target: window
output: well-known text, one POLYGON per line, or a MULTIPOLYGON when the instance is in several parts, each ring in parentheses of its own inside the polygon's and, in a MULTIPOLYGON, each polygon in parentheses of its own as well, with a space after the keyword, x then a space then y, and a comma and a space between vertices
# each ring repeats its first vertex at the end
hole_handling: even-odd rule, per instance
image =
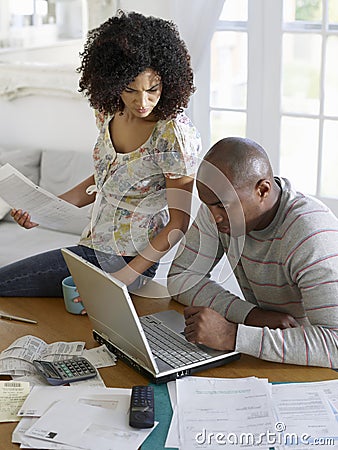
POLYGON ((210 130, 212 144, 226 135, 237 135, 244 136, 246 132, 247 102, 247 79, 248 69, 247 64, 248 56, 247 9, 247 0, 226 0, 220 18, 217 28, 212 40, 211 47, 210 103, 210 130))
POLYGON ((338 67, 335 60, 338 54, 338 0, 230 0, 226 1, 211 43, 209 69, 205 66, 204 83, 209 76, 210 92, 208 118, 195 121, 202 124, 201 132, 210 138, 207 147, 221 138, 232 135, 247 136, 259 142, 268 152, 276 174, 289 178, 296 189, 317 197, 328 204, 338 216, 338 183, 335 172, 338 167, 338 152, 334 149, 338 138, 338 67))
POLYGON ((47 0, 10 0, 9 5, 9 11, 10 13, 12 26, 21 26, 40 25, 55 22, 55 5, 47 0))
MULTIPOLYGON (((87 4, 86 0, 0 0, 0 43, 0 48, 26 48, 46 46, 52 45, 63 40, 81 39, 86 35, 88 28, 88 21, 87 4)), ((95 2, 92 6, 93 12, 95 10, 95 2)), ((99 9, 97 4, 96 8, 99 9)))

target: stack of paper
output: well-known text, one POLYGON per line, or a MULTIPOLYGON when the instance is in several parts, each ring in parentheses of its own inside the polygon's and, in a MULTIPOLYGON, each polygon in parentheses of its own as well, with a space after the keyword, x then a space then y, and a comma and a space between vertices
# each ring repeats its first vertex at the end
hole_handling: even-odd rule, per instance
POLYGON ((332 450, 338 446, 338 380, 313 383, 302 383, 273 385, 264 379, 251 378, 235 379, 226 379, 195 377, 187 377, 168 383, 169 394, 173 410, 173 415, 166 442, 166 447, 172 447, 184 450, 201 449, 217 449, 227 447, 249 450, 271 448, 296 450, 313 449, 317 445, 322 450, 332 450))
POLYGON ((85 388, 55 387, 35 386, 17 414, 22 418, 13 433, 12 442, 21 444, 21 448, 48 449, 64 449, 70 450, 74 448, 89 450, 137 450, 157 424, 151 429, 134 429, 129 426, 129 409, 131 389, 99 388, 85 388))
MULTIPOLYGON (((88 350, 84 348, 85 342, 57 342, 48 344, 39 338, 31 335, 27 335, 20 338, 15 341, 6 349, 0 353, 0 375, 9 375, 14 379, 26 380, 33 384, 47 384, 38 374, 33 364, 33 360, 40 360, 57 361, 78 356, 83 356, 89 360, 96 368, 111 366, 116 364, 116 357, 104 345, 88 350)), ((87 382, 92 384, 95 383, 102 385, 103 381, 99 375, 87 382)))
POLYGON ((84 342, 74 342, 70 343, 66 342, 57 342, 52 344, 48 344, 39 338, 30 335, 21 337, 12 343, 8 348, 1 352, 0 357, 0 374, 13 376, 22 376, 34 373, 34 367, 32 363, 35 359, 57 360, 66 357, 83 355, 82 354, 85 344, 84 342))

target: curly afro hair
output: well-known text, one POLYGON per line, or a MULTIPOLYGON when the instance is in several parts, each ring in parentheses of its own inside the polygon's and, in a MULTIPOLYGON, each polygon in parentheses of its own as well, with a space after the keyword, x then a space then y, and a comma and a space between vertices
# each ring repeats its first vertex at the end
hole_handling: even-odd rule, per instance
POLYGON ((147 68, 151 68, 161 77, 162 87, 161 97, 153 112, 159 120, 175 116, 182 111, 188 104, 190 96, 194 91, 193 76, 190 59, 185 43, 181 40, 176 26, 173 22, 153 17, 147 17, 135 12, 127 13, 119 11, 117 15, 109 19, 97 28, 90 31, 83 51, 80 55, 81 59, 81 65, 77 70, 81 75, 78 90, 88 97, 91 106, 101 112, 114 114, 118 111, 122 111, 124 106, 120 98, 121 92, 141 73, 147 68))

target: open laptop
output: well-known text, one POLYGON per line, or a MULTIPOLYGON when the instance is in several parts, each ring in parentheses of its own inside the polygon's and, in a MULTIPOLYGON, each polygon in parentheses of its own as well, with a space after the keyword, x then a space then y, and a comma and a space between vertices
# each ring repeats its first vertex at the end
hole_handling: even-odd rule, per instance
POLYGON ((119 358, 157 384, 180 378, 211 367, 219 366, 239 358, 240 354, 236 352, 223 352, 217 351, 190 343, 185 339, 183 332, 185 326, 183 315, 175 311, 169 310, 145 316, 138 317, 127 288, 123 283, 67 249, 62 249, 63 255, 76 285, 93 327, 93 334, 96 341, 103 344, 119 358))

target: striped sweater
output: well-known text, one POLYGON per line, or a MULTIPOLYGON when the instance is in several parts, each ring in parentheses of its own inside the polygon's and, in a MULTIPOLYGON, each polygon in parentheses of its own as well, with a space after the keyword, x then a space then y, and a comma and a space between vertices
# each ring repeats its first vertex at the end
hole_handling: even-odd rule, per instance
POLYGON ((205 205, 201 205, 195 220, 182 242, 168 275, 168 288, 174 299, 186 305, 201 305, 211 307, 229 320, 239 324, 236 343, 236 351, 267 360, 285 363, 338 368, 338 220, 330 210, 317 200, 292 190, 288 180, 276 178, 282 187, 281 203, 275 217, 268 227, 263 230, 250 232, 244 237, 235 239, 218 232, 211 214, 205 205), (268 310, 284 312, 294 316, 300 326, 283 330, 255 327, 244 325, 245 318, 255 306, 268 310), (220 260, 225 252, 244 296, 244 300, 228 291, 220 284, 210 279, 210 272, 220 260))

